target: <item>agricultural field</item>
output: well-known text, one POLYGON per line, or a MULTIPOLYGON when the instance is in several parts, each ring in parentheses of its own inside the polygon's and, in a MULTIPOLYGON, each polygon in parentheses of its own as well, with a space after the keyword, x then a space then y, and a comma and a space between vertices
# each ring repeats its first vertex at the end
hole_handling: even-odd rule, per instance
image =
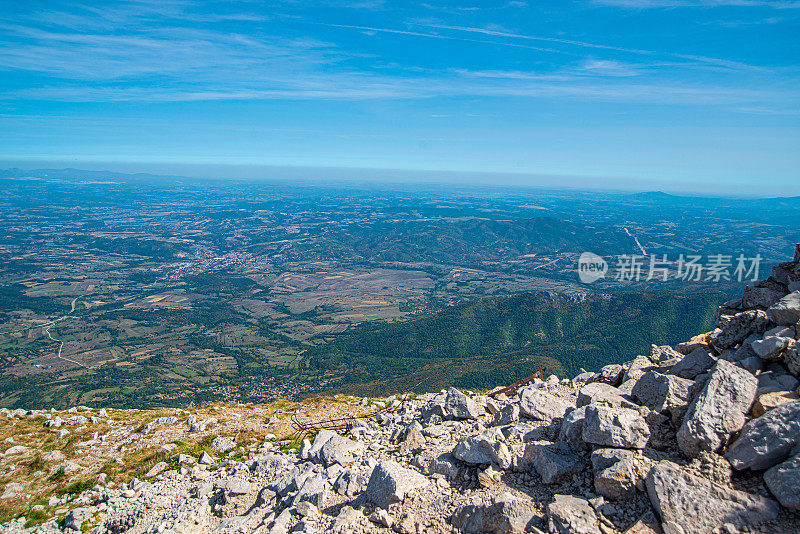
POLYGON ((794 245, 800 204, 791 200, 741 212, 736 200, 525 190, 473 190, 396 186, 367 191, 352 187, 285 186, 277 183, 208 182, 176 178, 98 174, 91 182, 79 171, 64 171, 43 176, 4 174, 0 184, 0 405, 11 407, 114 405, 144 408, 213 401, 271 401, 347 391, 360 394, 402 390, 425 380, 427 389, 454 384, 475 388, 518 378, 541 365, 559 374, 612 361, 637 349, 623 340, 642 330, 636 323, 606 333, 614 343, 601 343, 569 329, 551 330, 550 324, 610 324, 605 310, 584 302, 616 301, 654 291, 667 295, 662 301, 678 310, 687 297, 696 305, 672 331, 696 331, 710 326, 710 311, 747 282, 734 279, 685 281, 623 280, 610 276, 589 286, 575 276, 579 254, 590 250, 613 263, 646 250, 651 257, 720 252, 761 255, 763 274, 794 245), (560 302, 565 304, 545 306, 535 320, 546 336, 524 334, 508 346, 487 344, 482 336, 495 327, 459 321, 460 338, 453 337, 452 314, 501 307, 514 317, 519 298, 560 302), (441 344, 485 347, 485 351, 440 352, 441 344), (704 217, 682 217, 701 207, 704 217))

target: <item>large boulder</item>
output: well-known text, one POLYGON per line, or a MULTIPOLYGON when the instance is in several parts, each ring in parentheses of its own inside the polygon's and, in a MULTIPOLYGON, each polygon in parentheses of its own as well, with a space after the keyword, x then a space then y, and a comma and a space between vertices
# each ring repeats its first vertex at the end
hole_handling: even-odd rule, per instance
POLYGON ((338 494, 349 497, 357 495, 363 491, 368 482, 368 481, 365 477, 358 469, 351 467, 342 471, 333 483, 333 488, 338 494))
POLYGON ((327 504, 328 496, 325 476, 321 474, 311 474, 298 484, 298 490, 292 499, 292 504, 296 505, 302 502, 309 502, 313 504, 318 508, 323 509, 327 504))
POLYGON ((461 471, 461 468, 455 456, 451 453, 443 453, 429 461, 428 472, 431 474, 440 474, 446 477, 448 480, 453 481, 458 477, 461 471))
POLYGON ((621 501, 633 498, 636 490, 636 479, 630 461, 621 461, 595 474, 594 479, 595 492, 607 499, 615 501, 621 501))
POLYGON ((628 459, 633 458, 635 452, 631 450, 612 448, 602 448, 592 451, 591 458, 592 467, 595 472, 601 471, 621 461, 628 459))
POLYGON ((750 343, 753 350, 762 360, 771 361, 779 360, 783 359, 785 353, 789 350, 793 350, 796 346, 796 342, 793 338, 778 336, 770 336, 750 343))
POLYGON ((700 334, 693 336, 690 340, 680 343, 675 346, 675 350, 681 354, 688 355, 697 348, 703 348, 708 349, 710 346, 710 336, 717 332, 710 332, 708 333, 700 334))
POLYGON ((755 333, 764 333, 769 322, 767 313, 762 310, 748 310, 737 314, 729 320, 724 330, 719 330, 713 333, 709 336, 709 340, 713 347, 719 352, 736 346, 743 342, 746 338, 755 333))
POLYGON ((632 497, 637 489, 644 489, 644 478, 649 470, 650 460, 643 457, 637 457, 636 453, 630 450, 605 448, 595 450, 592 454, 591 460, 594 473, 594 486, 597 493, 608 499, 615 500, 624 500, 632 497))
POLYGON ((476 403, 466 395, 457 389, 452 387, 447 390, 444 407, 446 414, 455 419, 475 419, 483 414, 483 409, 476 403))
POLYGON ((430 482, 427 477, 415 471, 405 468, 398 463, 390 460, 386 460, 379 463, 373 470, 366 488, 366 496, 369 501, 382 508, 387 508, 391 503, 402 502, 407 495, 417 489, 427 487, 430 482))
POLYGON ((226 453, 237 446, 234 437, 228 436, 218 436, 213 439, 211 445, 212 449, 219 453, 226 453))
POLYGON ((653 363, 649 357, 639 355, 632 361, 630 363, 623 378, 623 383, 631 380, 635 381, 642 377, 645 373, 654 367, 653 363))
POLYGON ((690 400, 690 389, 694 382, 674 375, 664 374, 657 371, 648 371, 635 384, 632 391, 633 398, 653 411, 671 413, 678 408, 686 406, 690 400))
POLYGON ((403 440, 398 451, 401 455, 419 451, 425 446, 425 438, 423 434, 421 425, 416 421, 407 428, 404 440, 403 440))
POLYGON ((662 532, 658 518, 653 511, 649 510, 640 516, 638 520, 624 531, 624 534, 661 534, 662 532))
POLYGON ((739 491, 690 474, 672 462, 662 461, 653 466, 646 480, 647 493, 653 506, 661 518, 664 534, 705 534, 713 531, 724 524, 729 524, 738 529, 752 527, 774 519, 778 516, 780 509, 776 502, 763 497, 739 491))
POLYGON ((420 413, 423 423, 427 425, 439 424, 448 417, 444 405, 444 398, 440 398, 429 401, 420 408, 420 413))
POLYGON ((514 534, 527 532, 542 519, 536 514, 532 505, 532 501, 528 501, 515 497, 507 492, 496 496, 491 504, 467 505, 458 508, 452 518, 453 525, 461 532, 467 534, 489 533, 496 534, 514 534))
POLYGON ((336 432, 329 430, 320 430, 317 434, 311 447, 302 455, 305 459, 313 461, 320 461, 320 453, 325 444, 330 440, 339 436, 336 432))
POLYGON ((310 463, 306 463, 298 467, 292 468, 290 472, 279 478, 275 479, 266 486, 266 489, 274 493, 283 497, 294 491, 301 485, 304 480, 313 474, 313 465, 310 463))
POLYGON ((610 364, 601 368, 594 378, 594 381, 608 384, 612 386, 617 387, 622 382, 625 371, 624 367, 619 364, 610 364))
POLYGON ((800 289, 800 264, 796 262, 785 262, 773 267, 771 278, 787 287, 791 292, 800 289))
POLYGON ((288 463, 288 457, 282 454, 267 454, 262 456, 258 456, 254 458, 251 464, 251 471, 257 475, 271 478, 283 467, 288 463))
POLYGON ((754 334, 750 336, 740 344, 740 346, 734 350, 730 361, 739 362, 752 357, 759 358, 753 349, 751 344, 755 341, 759 340, 760 336, 754 334))
POLYGON ((584 386, 578 391, 576 406, 581 407, 589 405, 599 405, 611 407, 637 408, 636 404, 623 396, 623 392, 617 388, 604 383, 594 382, 584 386))
POLYGON ((491 430, 487 430, 479 434, 462 438, 453 450, 452 453, 454 457, 470 465, 476 465, 495 464, 504 469, 510 468, 512 458, 509 450, 505 443, 500 439, 502 434, 491 430))
POLYGON ((148 478, 154 477, 166 470, 167 466, 166 462, 157 462, 143 477, 148 478))
POLYGON ((763 478, 766 485, 772 493, 784 507, 800 511, 800 482, 800 456, 795 456, 786 461, 771 468, 765 472, 763 478))
POLYGON ((757 470, 770 468, 788 457, 794 447, 800 443, 800 400, 783 404, 767 412, 762 416, 747 423, 738 437, 730 446, 725 455, 727 459, 736 470, 751 469, 757 470))
POLYGON ((749 410, 754 400, 758 382, 756 378, 746 370, 724 360, 719 360, 714 367, 703 389, 691 404, 677 433, 678 446, 687 456, 695 456, 701 451, 715 451, 727 442, 731 434, 742 428, 746 420, 745 415, 749 410))
POLYGON ((675 362, 683 357, 683 354, 677 351, 668 345, 660 346, 652 344, 649 353, 650 359, 660 365, 667 365, 671 362, 675 362))
POLYGON ((356 441, 337 435, 324 443, 319 453, 319 458, 326 466, 330 466, 336 463, 345 466, 353 462, 359 456, 363 453, 364 445, 362 442, 356 441))
POLYGON ((597 375, 596 373, 586 371, 581 368, 580 373, 574 377, 570 381, 572 386, 578 389, 582 387, 588 383, 593 381, 597 375))
POLYGON ((91 518, 92 514, 91 509, 83 507, 79 507, 73 509, 68 512, 64 519, 64 526, 66 531, 75 530, 73 531, 81 532, 84 523, 91 518))
POLYGON ((243 478, 239 477, 230 477, 225 484, 224 489, 227 495, 244 495, 249 493, 253 487, 251 483, 243 478))
POLYGON ((594 472, 594 487, 596 493, 607 499, 614 500, 621 500, 631 498, 635 492, 636 488, 634 475, 630 461, 624 458, 618 459, 607 464, 597 465, 595 459, 598 452, 601 453, 610 449, 599 449, 592 454, 592 461, 594 472))
POLYGON ((697 348, 673 366, 669 371, 670 374, 686 379, 694 380, 697 376, 706 372, 716 363, 716 359, 710 352, 703 348, 697 348))
POLYGON ((558 495, 554 495, 554 501, 548 505, 548 522, 549 532, 557 534, 601 534, 599 521, 589 502, 584 499, 570 495, 558 495))
POLYGON ((503 426, 512 424, 518 422, 520 417, 520 409, 518 404, 509 404, 494 414, 492 425, 495 426, 503 426))
POLYGON ((637 380, 632 378, 623 382, 618 388, 620 392, 624 397, 626 399, 632 398, 631 396, 632 390, 637 380))
POLYGON ((524 442, 528 442, 546 439, 555 427, 557 423, 552 423, 548 425, 536 426, 526 423, 516 423, 514 424, 505 426, 500 429, 506 440, 513 440, 520 439, 524 442))
POLYGON ((650 436, 650 430, 646 422, 637 411, 624 408, 614 408, 590 405, 586 410, 585 419, 583 423, 583 440, 592 444, 610 447, 631 448, 641 449, 645 447, 650 436))
POLYGON ((779 287, 773 282, 771 286, 762 282, 752 286, 747 286, 743 293, 742 304, 744 308, 768 308, 777 302, 786 295, 786 290, 779 287))
POLYGON ((563 418, 569 410, 574 408, 573 403, 557 396, 535 387, 529 387, 522 390, 519 406, 522 414, 533 419, 547 421, 557 418, 563 418))
POLYGON ((523 457, 530 462, 546 484, 562 483, 571 479, 573 475, 580 473, 584 467, 584 462, 582 458, 574 453, 566 443, 560 442, 553 443, 543 441, 527 444, 523 457))
POLYGON ((797 290, 784 297, 768 308, 766 314, 772 322, 778 325, 794 325, 800 322, 800 290, 797 290))
POLYGON ((742 299, 737 299, 735 300, 726 302, 717 308, 715 322, 716 327, 724 330, 731 318, 741 311, 740 307, 742 303, 742 299))
POLYGON ((583 433, 583 424, 587 407, 583 406, 570 412, 563 420, 559 434, 559 440, 566 442, 577 448, 584 448, 585 444, 582 437, 583 433))
POLYGON ((766 331, 763 336, 764 338, 774 336, 794 338, 798 337, 797 336, 796 325, 792 325, 788 326, 782 325, 784 326, 777 326, 771 329, 766 331))

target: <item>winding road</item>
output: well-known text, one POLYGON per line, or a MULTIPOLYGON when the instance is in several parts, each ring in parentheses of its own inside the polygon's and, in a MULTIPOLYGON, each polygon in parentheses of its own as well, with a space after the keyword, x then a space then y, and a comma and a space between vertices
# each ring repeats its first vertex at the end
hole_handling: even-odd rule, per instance
POLYGON ((56 357, 88 369, 87 366, 79 362, 68 358, 61 355, 64 344, 64 341, 53 337, 50 330, 56 323, 69 317, 75 310, 76 304, 80 297, 75 297, 71 303, 71 310, 67 315, 60 317, 54 320, 45 327, 44 327, 43 331, 48 337, 50 339, 54 341, 61 342, 56 357))

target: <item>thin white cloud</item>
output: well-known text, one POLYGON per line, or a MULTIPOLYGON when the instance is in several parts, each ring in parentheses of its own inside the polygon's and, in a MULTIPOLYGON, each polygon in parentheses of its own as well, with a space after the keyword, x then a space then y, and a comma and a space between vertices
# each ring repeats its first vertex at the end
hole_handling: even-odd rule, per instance
POLYGON ((73 79, 109 80, 145 75, 171 76, 189 73, 201 77, 206 72, 216 75, 238 72, 243 76, 247 70, 250 76, 275 72, 296 72, 302 68, 335 63, 349 57, 333 45, 311 39, 279 39, 266 36, 260 39, 245 35, 187 28, 171 28, 136 34, 109 34, 48 31, 27 26, 0 23, 0 30, 4 31, 6 39, 0 38, 0 67, 46 73, 73 79), (24 46, 8 38, 12 36, 24 38, 27 42, 24 46))
POLYGON ((426 32, 421 32, 380 27, 324 23, 318 22, 312 24, 336 28, 358 30, 368 34, 385 33, 435 39, 478 43, 518 48, 561 54, 568 53, 561 50, 552 48, 531 46, 517 43, 509 43, 486 40, 474 39, 465 38, 426 32))
POLYGON ((432 11, 450 14, 457 14, 473 13, 491 11, 499 11, 511 9, 516 9, 528 7, 528 3, 523 1, 510 1, 503 4, 490 6, 490 5, 471 6, 467 5, 451 6, 441 5, 430 3, 423 3, 419 6, 432 11))
POLYGON ((240 80, 222 86, 217 83, 168 87, 130 87, 122 85, 96 85, 72 84, 5 92, 0 94, 3 99, 33 99, 87 102, 98 101, 127 101, 160 102, 225 100, 339 100, 412 99, 459 96, 510 97, 588 101, 670 105, 727 107, 741 109, 759 109, 762 102, 781 101, 786 107, 799 105, 797 95, 785 91, 720 87, 704 85, 656 84, 644 81, 632 83, 623 78, 619 83, 610 81, 599 83, 580 75, 562 74, 538 77, 515 71, 461 71, 426 77, 423 81, 404 77, 333 73, 316 75, 302 82, 284 82, 282 87, 266 88, 240 80))
POLYGON ((763 68, 737 61, 698 55, 692 55, 625 47, 615 46, 576 40, 544 36, 537 36, 515 33, 491 28, 471 27, 436 24, 426 24, 425 26, 432 28, 479 34, 514 39, 556 43, 578 47, 650 56, 672 57, 696 61, 725 68, 745 70, 763 70, 763 68))
POLYGON ((587 60, 578 68, 583 72, 593 75, 621 77, 639 76, 639 72, 635 66, 617 61, 613 60, 593 60, 587 60))

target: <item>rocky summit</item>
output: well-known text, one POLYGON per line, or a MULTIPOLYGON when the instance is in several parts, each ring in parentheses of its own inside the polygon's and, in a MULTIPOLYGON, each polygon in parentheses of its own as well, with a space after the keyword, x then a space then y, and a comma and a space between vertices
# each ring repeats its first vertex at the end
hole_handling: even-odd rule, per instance
POLYGON ((742 298, 725 303, 717 312, 716 329, 675 346, 646 346, 635 360, 562 380, 554 376, 506 393, 460 391, 453 388, 436 393, 380 399, 342 397, 269 405, 216 405, 199 408, 153 411, 74 408, 67 411, 3 410, 0 463, 0 506, 6 518, 2 532, 181 533, 395 532, 400 533, 580 533, 670 534, 755 532, 778 533, 800 532, 800 344, 800 244, 793 261, 777 265, 768 279, 747 287, 742 298), (316 434, 295 435, 290 420, 316 424, 316 434))

